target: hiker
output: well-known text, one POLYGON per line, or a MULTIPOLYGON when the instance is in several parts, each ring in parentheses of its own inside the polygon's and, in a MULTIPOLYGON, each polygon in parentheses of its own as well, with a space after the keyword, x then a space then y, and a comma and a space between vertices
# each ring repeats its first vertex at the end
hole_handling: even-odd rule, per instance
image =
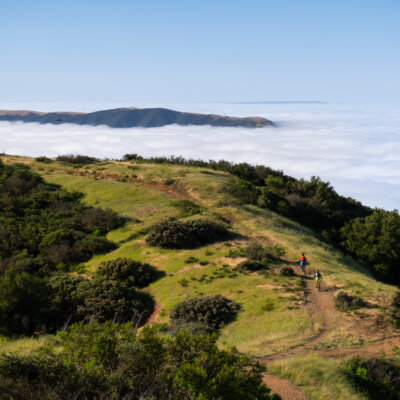
POLYGON ((316 281, 316 289, 317 287, 320 291, 320 283, 322 276, 319 270, 317 269, 315 272, 314 276, 316 281))
POLYGON ((299 260, 301 268, 301 270, 304 276, 306 273, 306 267, 305 269, 307 262, 307 258, 305 257, 305 253, 302 253, 302 255, 299 260))

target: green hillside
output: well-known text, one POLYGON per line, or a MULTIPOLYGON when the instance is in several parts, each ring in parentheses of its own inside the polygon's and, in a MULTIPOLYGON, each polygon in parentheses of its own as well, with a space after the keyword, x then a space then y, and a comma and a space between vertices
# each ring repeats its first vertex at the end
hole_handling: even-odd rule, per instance
MULTIPOLYGON (((72 274, 92 278, 101 263, 119 258, 131 258, 154 266, 165 274, 145 289, 155 300, 155 310, 149 320, 148 324, 168 324, 171 309, 184 299, 220 294, 238 303, 240 307, 236 320, 222 327, 218 341, 220 348, 235 348, 266 364, 269 372, 290 380, 308 397, 314 399, 363 399, 368 397, 353 387, 342 371, 342 365, 338 358, 356 355, 379 354, 381 350, 391 355, 396 345, 400 345, 400 335, 392 321, 391 306, 397 291, 396 287, 376 280, 367 269, 329 244, 320 240, 314 231, 287 217, 254 204, 242 204, 227 188, 232 177, 226 172, 196 166, 146 163, 138 161, 104 161, 84 166, 75 166, 55 161, 45 163, 22 157, 1 156, 4 164, 22 163, 28 165, 42 176, 46 182, 60 185, 69 191, 77 191, 84 194, 82 202, 88 205, 112 210, 127 220, 123 226, 107 233, 106 239, 118 246, 106 254, 98 254, 74 268, 72 274), (145 240, 149 230, 156 222, 169 219, 183 220, 202 219, 224 225, 232 235, 227 239, 190 249, 164 249, 148 245, 145 240), (247 272, 235 267, 246 259, 246 248, 256 243, 274 254, 268 262, 268 269, 258 272, 247 272), (368 305, 354 310, 340 311, 335 305, 335 298, 340 291, 362 298, 368 305), (297 261, 302 252, 306 253, 309 262, 306 277, 301 276, 297 261), (312 275, 315 269, 319 269, 323 275, 321 292, 316 291, 312 275), (285 276, 280 272, 287 267, 293 268, 296 276, 285 276)), ((33 339, 0 339, 0 353, 33 354, 41 344, 57 348, 61 345, 57 338, 50 335, 37 341, 33 339)))

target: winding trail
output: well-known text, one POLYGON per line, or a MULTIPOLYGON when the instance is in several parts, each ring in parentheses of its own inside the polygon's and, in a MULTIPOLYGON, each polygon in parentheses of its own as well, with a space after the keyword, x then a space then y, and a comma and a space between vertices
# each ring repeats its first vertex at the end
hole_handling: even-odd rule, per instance
MULTIPOLYGON (((311 318, 320 317, 322 320, 322 326, 318 334, 310 339, 305 343, 293 347, 287 350, 279 352, 263 357, 255 357, 259 362, 265 364, 276 360, 288 358, 295 355, 314 353, 324 357, 339 359, 358 355, 366 357, 380 355, 382 351, 386 354, 393 354, 393 347, 400 347, 400 334, 394 334, 387 337, 383 337, 371 342, 364 346, 353 348, 342 348, 327 350, 318 350, 314 347, 319 343, 336 327, 343 321, 343 315, 336 310, 333 291, 323 285, 320 292, 316 289, 314 280, 306 276, 304 279, 305 307, 311 318)), ((283 400, 307 400, 307 398, 300 388, 295 386, 290 380, 282 378, 269 374, 264 374, 264 383, 272 389, 272 393, 276 393, 280 395, 283 400)), ((301 276, 300 268, 295 266, 296 273, 301 276)))

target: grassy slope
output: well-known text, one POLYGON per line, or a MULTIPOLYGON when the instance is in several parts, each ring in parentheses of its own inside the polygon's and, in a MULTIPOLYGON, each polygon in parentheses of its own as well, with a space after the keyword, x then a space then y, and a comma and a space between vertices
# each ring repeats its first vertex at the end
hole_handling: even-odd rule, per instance
MULTIPOLYGON (((166 272, 166 276, 150 286, 149 290, 155 298, 160 307, 155 322, 167 322, 170 309, 178 302, 185 298, 209 294, 220 293, 240 303, 242 308, 237 320, 223 329, 220 340, 221 345, 235 345, 239 350, 254 355, 263 356, 301 344, 317 334, 321 327, 321 319, 317 316, 310 316, 305 308, 300 278, 286 278, 274 273, 265 276, 257 274, 239 275, 233 273, 232 267, 242 259, 228 258, 228 251, 252 239, 265 243, 282 245, 287 251, 286 260, 297 260, 301 251, 305 251, 310 261, 310 269, 318 268, 322 271, 325 285, 333 287, 342 287, 381 305, 387 305, 395 291, 394 287, 377 282, 359 265, 336 250, 319 241, 311 231, 296 223, 267 210, 263 210, 255 206, 235 206, 231 198, 227 197, 222 188, 229 176, 224 173, 192 167, 111 162, 79 169, 75 169, 58 163, 40 164, 31 159, 6 157, 5 162, 25 162, 41 173, 48 182, 59 184, 70 190, 78 190, 85 194, 85 201, 92 205, 110 208, 131 219, 124 227, 109 233, 108 238, 118 244, 119 248, 111 253, 97 256, 85 264, 86 273, 90 275, 102 261, 120 257, 131 257, 154 265, 166 272), (189 197, 205 208, 203 215, 210 218, 224 218, 230 221, 233 230, 242 236, 230 242, 222 242, 192 250, 177 251, 160 249, 146 246, 144 231, 155 222, 168 217, 179 217, 181 212, 173 205, 178 197, 189 197), (189 263, 185 262, 189 256, 197 258, 199 262, 189 263), (117 181, 124 179, 128 182, 117 181)), ((326 340, 334 340, 337 346, 346 345, 346 338, 350 335, 345 326, 338 326, 337 333, 333 332, 326 340)), ((294 362, 288 362, 284 369, 275 365, 275 372, 292 377, 299 366, 294 362)), ((10 351, 10 344, 2 344, 0 351, 10 351)))

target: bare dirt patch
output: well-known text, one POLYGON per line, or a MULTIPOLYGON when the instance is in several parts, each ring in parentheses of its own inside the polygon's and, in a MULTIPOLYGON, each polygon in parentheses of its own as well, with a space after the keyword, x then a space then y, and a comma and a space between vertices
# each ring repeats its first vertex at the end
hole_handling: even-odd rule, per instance
POLYGON ((280 378, 276 376, 267 374, 263 378, 263 382, 269 387, 270 387, 272 392, 280 395, 283 400, 307 400, 307 398, 300 389, 293 385, 289 380, 280 378))

